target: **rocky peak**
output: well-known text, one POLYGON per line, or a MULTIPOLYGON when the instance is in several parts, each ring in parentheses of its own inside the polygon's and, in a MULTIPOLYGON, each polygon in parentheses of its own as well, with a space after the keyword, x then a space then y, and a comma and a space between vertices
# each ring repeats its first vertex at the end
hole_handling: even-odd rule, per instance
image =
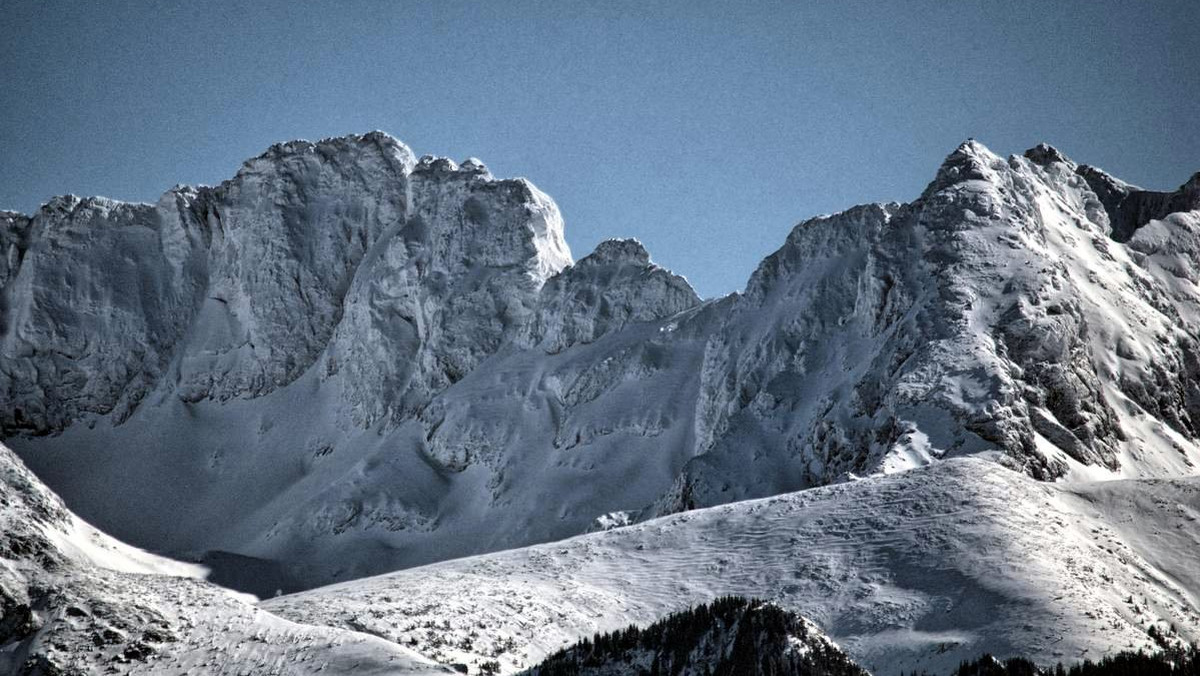
POLYGON ((480 159, 473 157, 467 157, 459 166, 459 170, 465 172, 484 175, 491 178, 491 174, 487 166, 480 159))
POLYGON ((621 264, 644 266, 650 265, 650 255, 641 242, 633 238, 611 239, 601 242, 593 252, 580 261, 577 265, 598 265, 621 264))
POLYGON ((392 173, 407 173, 412 170, 415 160, 412 150, 395 138, 380 130, 365 133, 326 138, 313 142, 302 138, 272 145, 261 154, 243 163, 238 175, 261 173, 278 164, 287 164, 295 169, 312 162, 334 162, 340 164, 361 163, 366 156, 376 155, 389 165, 392 173))
POLYGON ((485 164, 477 158, 469 157, 459 164, 447 157, 435 156, 427 153, 418 160, 413 170, 414 174, 424 174, 443 177, 456 176, 463 178, 478 177, 490 180, 494 177, 485 164))
POLYGON ((64 214, 72 211, 80 204, 82 200, 79 196, 72 194, 65 194, 53 196, 38 209, 34 215, 64 214))
POLYGON ((1088 164, 1083 164, 1076 167, 1076 173, 1085 179, 1090 187, 1103 201, 1114 197, 1122 198, 1129 193, 1140 189, 1116 178, 1099 168, 1088 164))
POLYGON ((452 159, 426 154, 419 159, 413 172, 426 172, 436 174, 448 174, 457 172, 460 168, 452 159))
POLYGON ((558 352, 573 344, 593 342, 605 334, 619 330, 629 322, 646 322, 668 317, 698 304, 700 299, 685 279, 653 264, 647 250, 637 239, 609 239, 598 245, 595 251, 548 281, 542 292, 538 319, 531 323, 524 339, 527 344, 540 343, 548 352, 558 352))
POLYGON ((1180 187, 1179 192, 1183 193, 1193 200, 1197 200, 1197 204, 1192 208, 1200 208, 1200 172, 1197 172, 1191 176, 1192 177, 1180 187))
POLYGON ((1067 164, 1073 167, 1076 165, 1056 148, 1044 142, 1025 151, 1024 156, 1031 161, 1041 166, 1057 163, 1067 164))
POLYGON ((972 137, 960 143, 950 155, 949 158, 964 157, 973 157, 986 159, 998 157, 994 153, 981 142, 972 137))
POLYGON ((969 139, 957 147, 944 161, 938 170, 935 178, 927 188, 924 194, 928 196, 946 188, 971 181, 995 182, 998 178, 997 169, 1004 165, 1004 160, 990 151, 985 145, 973 139, 969 139))
POLYGON ((1084 179, 1103 205, 1111 225, 1111 237, 1120 242, 1127 242, 1137 230, 1150 221, 1161 219, 1171 214, 1200 208, 1200 172, 1195 174, 1175 191, 1167 192, 1146 190, 1124 182, 1093 166, 1082 165, 1075 171, 1084 179))

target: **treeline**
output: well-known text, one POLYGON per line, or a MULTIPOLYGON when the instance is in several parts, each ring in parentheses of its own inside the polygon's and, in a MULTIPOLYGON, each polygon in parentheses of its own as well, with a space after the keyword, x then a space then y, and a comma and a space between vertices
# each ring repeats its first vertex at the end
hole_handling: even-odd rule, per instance
POLYGON ((636 674, 640 676, 801 676, 868 676, 836 647, 809 634, 808 627, 799 616, 760 600, 737 597, 722 597, 712 602, 673 614, 645 628, 634 625, 613 632, 597 634, 551 656, 528 673, 540 676, 582 676, 592 674, 636 674), (804 649, 796 649, 796 640, 803 644, 804 649))
MULTIPOLYGON (((596 634, 554 654, 525 673, 531 676, 734 676, 870 676, 838 648, 809 630, 810 625, 796 614, 761 600, 729 596, 670 615, 644 628, 632 625, 620 630, 596 634)), ((997 659, 989 654, 962 664, 949 676, 1200 676, 1200 646, 1165 645, 1160 652, 1129 651, 1070 665, 1040 666, 1025 658, 997 659)))
POLYGON ((1086 660, 1067 667, 1061 663, 1052 668, 1040 668, 1027 659, 1015 658, 1000 661, 988 654, 975 661, 962 663, 952 676, 1200 676, 1200 647, 1194 645, 1187 647, 1172 647, 1153 653, 1127 651, 1104 657, 1097 661, 1086 660))

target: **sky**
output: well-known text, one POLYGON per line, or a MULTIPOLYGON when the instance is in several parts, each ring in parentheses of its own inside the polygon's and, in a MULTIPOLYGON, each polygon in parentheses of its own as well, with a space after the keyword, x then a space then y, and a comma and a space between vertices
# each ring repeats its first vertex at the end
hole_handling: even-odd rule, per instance
POLYGON ((1173 189, 1200 167, 1200 1, 1024 1, 652 2, 426 2, 387 0, 208 2, 0 0, 0 207, 30 212, 53 195, 71 193, 149 202, 175 184, 217 184, 274 142, 383 129, 422 154, 482 158, 497 176, 526 176, 556 200, 565 218, 567 239, 577 260, 607 237, 638 237, 657 263, 684 275, 705 298, 739 290, 762 257, 779 247, 794 223, 864 202, 913 199, 932 178, 943 157, 970 136, 1001 154, 1018 153, 1045 140, 1072 157, 1148 188, 1173 189))

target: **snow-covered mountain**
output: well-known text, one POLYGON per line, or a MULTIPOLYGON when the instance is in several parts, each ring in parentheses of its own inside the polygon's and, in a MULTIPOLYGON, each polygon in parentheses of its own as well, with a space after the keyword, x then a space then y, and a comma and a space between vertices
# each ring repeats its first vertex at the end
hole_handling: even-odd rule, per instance
POLYGON ((758 596, 813 621, 863 667, 876 674, 950 674, 959 663, 989 653, 1000 657, 1025 656, 1042 665, 1071 663, 1128 649, 1156 649, 1160 641, 1200 641, 1200 478, 1043 483, 979 457, 957 458, 899 473, 686 512, 568 540, 419 567, 267 600, 264 609, 295 621, 354 628, 403 644, 435 659, 477 666, 495 660, 506 673, 529 667, 584 637, 656 621, 669 614, 728 595, 758 596))
POLYGON ((0 444, 0 673, 27 676, 151 673, 163 675, 193 673, 218 674, 431 674, 454 673, 406 649, 373 636, 340 629, 296 624, 258 609, 251 598, 203 582, 203 568, 165 559, 131 547, 106 536, 77 517, 6 448, 0 444))
POLYGON ((1200 332, 1200 174, 1172 194, 1139 190, 1042 146, 1004 160, 972 140, 952 152, 922 195, 909 204, 868 205, 801 223, 735 295, 701 302, 683 279, 653 264, 640 243, 614 239, 572 264, 554 202, 523 179, 498 180, 477 160, 420 159, 385 133, 276 145, 219 187, 173 188, 155 205, 126 204, 100 198, 57 197, 32 216, 5 213, 0 228, 0 430, 31 467, 85 517, 130 542, 183 556, 225 551, 286 568, 270 585, 299 587, 569 536, 594 528, 981 454, 1037 478, 1190 475, 1200 457, 1200 332))

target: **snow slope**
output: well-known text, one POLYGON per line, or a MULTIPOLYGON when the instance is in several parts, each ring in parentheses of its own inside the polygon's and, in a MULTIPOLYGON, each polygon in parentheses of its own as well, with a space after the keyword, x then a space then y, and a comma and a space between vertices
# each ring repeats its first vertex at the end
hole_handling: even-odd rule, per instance
POLYGON ((251 561, 281 572, 267 587, 311 586, 460 556, 564 538, 601 526, 916 467, 947 458, 983 454, 1037 478, 1179 476, 1196 472, 1200 421, 1200 192, 1196 178, 1172 193, 1142 192, 1044 146, 1004 159, 971 140, 950 153, 923 194, 909 204, 868 205, 802 222, 750 277, 745 292, 702 303, 683 279, 655 265, 638 242, 614 239, 572 265, 555 203, 523 179, 495 179, 479 161, 420 158, 385 133, 367 135, 276 145, 217 188, 173 188, 156 205, 131 205, 98 198, 56 198, 32 216, 0 214, 0 435, 83 516, 122 539, 183 557, 251 561))
POLYGON ((338 629, 302 625, 276 617, 253 606, 254 599, 203 582, 204 568, 165 559, 125 545, 97 531, 66 509, 61 500, 40 483, 7 448, 0 446, 0 674, 194 673, 217 674, 253 673, 258 674, 431 674, 448 672, 408 650, 371 636, 338 629))
POLYGON ((988 652, 998 656, 1025 655, 1041 663, 1069 662, 1131 647, 1153 647, 1149 626, 1186 641, 1200 639, 1200 478, 1069 483, 1042 483, 981 458, 962 458, 886 476, 688 512, 559 542, 436 564, 267 600, 262 607, 293 620, 359 628, 414 647, 435 659, 474 663, 496 658, 507 671, 518 670, 583 637, 661 618, 669 613, 725 595, 757 595, 810 618, 864 667, 878 674, 917 670, 948 674, 961 661, 988 652))

